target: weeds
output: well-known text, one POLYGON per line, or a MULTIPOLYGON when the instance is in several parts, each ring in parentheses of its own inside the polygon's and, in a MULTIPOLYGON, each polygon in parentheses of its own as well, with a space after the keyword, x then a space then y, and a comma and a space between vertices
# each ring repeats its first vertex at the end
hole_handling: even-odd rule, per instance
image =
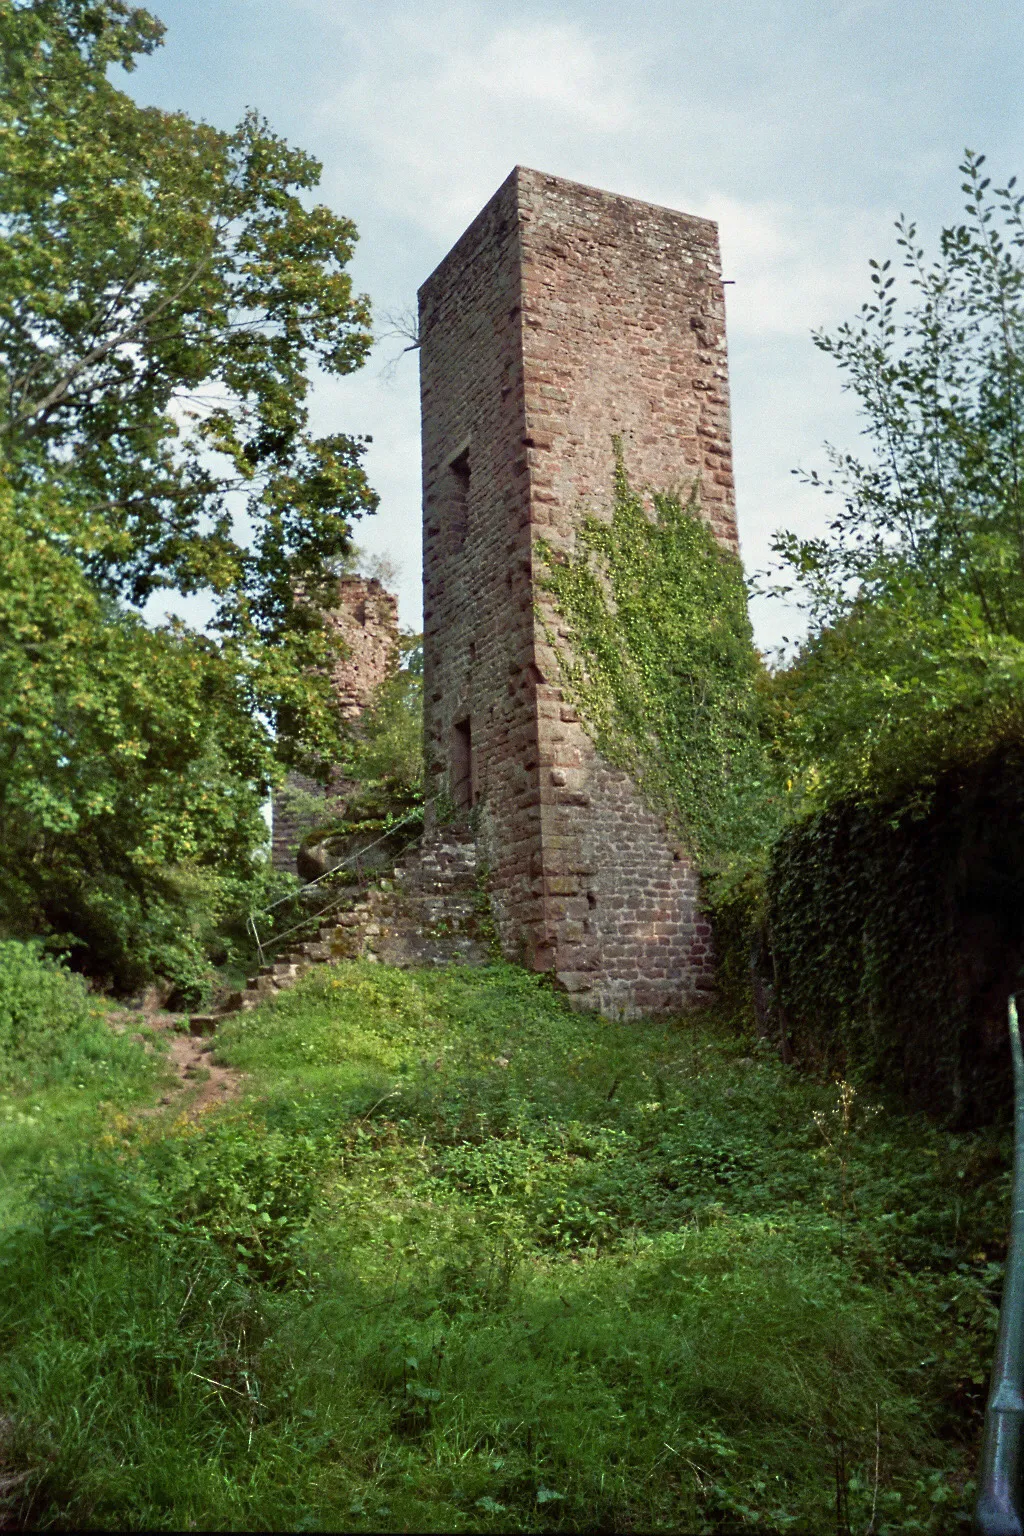
POLYGON ((409 973, 356 962, 315 972, 271 1005, 226 1023, 217 1044, 223 1060, 250 1073, 251 1097, 192 1123, 139 1123, 108 1105, 76 1151, 64 1144, 22 1171, 19 1208, 0 1250, 1 1415, 15 1427, 0 1472, 25 1478, 6 1495, 9 1518, 39 1526, 493 1530, 950 1531, 966 1516, 1005 1232, 1006 1149, 998 1134, 951 1135, 893 1110, 872 1116, 851 1089, 811 1082, 712 1019, 620 1024, 570 1012, 556 995, 513 967, 409 973))

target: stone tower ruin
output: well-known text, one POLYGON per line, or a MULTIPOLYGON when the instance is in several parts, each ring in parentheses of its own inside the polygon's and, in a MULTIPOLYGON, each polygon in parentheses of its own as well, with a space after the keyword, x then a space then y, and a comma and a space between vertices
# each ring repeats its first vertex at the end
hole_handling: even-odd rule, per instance
MULTIPOLYGON (((345 654, 335 661, 332 670, 333 689, 340 713, 349 721, 360 716, 395 665, 398 643, 397 599, 375 578, 351 575, 338 578, 336 606, 325 615, 325 620, 344 641, 345 654)), ((274 796, 272 812, 272 861, 274 868, 296 872, 296 852, 304 835, 327 817, 344 793, 345 784, 337 775, 327 791, 309 777, 290 772, 281 790, 274 796)))
POLYGON ((723 544, 736 549, 723 294, 716 226, 712 222, 517 167, 420 290, 424 508, 425 726, 429 798, 474 812, 502 947, 508 956, 554 975, 583 1005, 623 1014, 684 1008, 713 985, 710 939, 693 866, 623 773, 601 759, 559 689, 557 660, 547 645, 537 582, 542 566, 536 544, 569 548, 581 514, 610 508, 615 436, 622 438, 632 483, 664 489, 700 480, 702 512, 723 544))

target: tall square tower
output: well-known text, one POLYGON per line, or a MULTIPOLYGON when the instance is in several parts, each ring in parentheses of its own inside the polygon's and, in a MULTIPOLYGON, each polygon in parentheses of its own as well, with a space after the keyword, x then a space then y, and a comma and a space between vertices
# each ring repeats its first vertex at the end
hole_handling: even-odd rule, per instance
POLYGON ((701 510, 724 545, 736 549, 723 294, 715 224, 517 166, 420 290, 424 508, 424 623, 427 792, 475 809, 501 943, 506 955, 550 972, 584 1005, 622 1014, 682 1008, 713 986, 710 937, 692 864, 624 774, 601 759, 559 689, 557 663, 545 637, 537 542, 570 549, 581 515, 610 510, 616 435, 622 438, 632 483, 662 489, 701 480, 701 510))

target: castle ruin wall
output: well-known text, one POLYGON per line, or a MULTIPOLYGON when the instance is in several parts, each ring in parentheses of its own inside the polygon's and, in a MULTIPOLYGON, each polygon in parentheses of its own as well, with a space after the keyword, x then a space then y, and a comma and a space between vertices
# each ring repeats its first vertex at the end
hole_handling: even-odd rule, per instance
MULTIPOLYGON (((345 650, 332 664, 331 675, 336 705, 344 719, 352 721, 360 716, 395 666, 398 642, 397 599, 375 578, 344 576, 338 579, 337 605, 326 613, 325 621, 342 639, 345 650)), ((343 806, 345 781, 337 772, 326 789, 313 779, 292 771, 273 799, 271 851, 274 868, 296 873, 296 854, 306 834, 343 806)))

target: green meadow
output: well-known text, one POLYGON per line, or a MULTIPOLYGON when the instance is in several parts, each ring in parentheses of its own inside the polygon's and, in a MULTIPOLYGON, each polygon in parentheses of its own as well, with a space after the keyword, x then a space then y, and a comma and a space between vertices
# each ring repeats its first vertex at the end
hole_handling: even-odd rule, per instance
POLYGON ((188 1091, 171 1093, 159 1043, 112 1035, 100 1007, 66 974, 46 968, 47 983, 8 945, 7 973, 28 967, 21 991, 12 983, 0 1116, 3 1186, 0 1252, 0 1510, 8 1527, 159 1529, 949 1532, 967 1523, 1007 1227, 1008 1137, 999 1131, 951 1134, 853 1085, 812 1080, 717 1014, 620 1024, 573 1011, 539 979, 510 966, 406 972, 362 962, 316 968, 291 992, 222 1026, 213 1058, 242 1074, 233 1102, 190 1116, 188 1091), (26 1025, 36 995, 49 1028, 26 1025))

